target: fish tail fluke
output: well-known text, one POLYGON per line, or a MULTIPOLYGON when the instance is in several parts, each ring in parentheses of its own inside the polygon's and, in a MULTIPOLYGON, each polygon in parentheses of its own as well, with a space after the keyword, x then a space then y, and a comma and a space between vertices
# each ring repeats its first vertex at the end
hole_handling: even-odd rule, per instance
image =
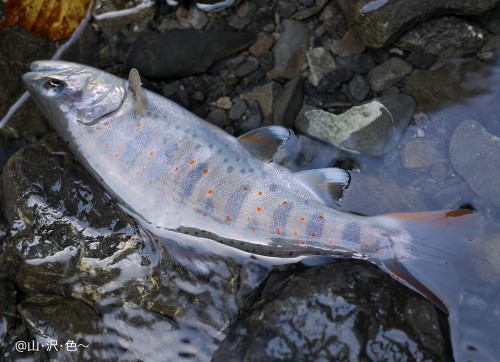
POLYGON ((478 214, 470 210, 455 210, 451 211, 436 211, 415 213, 389 214, 380 217, 389 222, 396 222, 405 231, 399 236, 406 244, 401 258, 396 251, 394 259, 381 259, 374 261, 399 280, 434 302, 441 309, 446 312, 444 305, 457 305, 449 302, 458 298, 459 279, 460 270, 466 262, 468 253, 473 243, 474 239, 481 230, 482 220, 478 214))

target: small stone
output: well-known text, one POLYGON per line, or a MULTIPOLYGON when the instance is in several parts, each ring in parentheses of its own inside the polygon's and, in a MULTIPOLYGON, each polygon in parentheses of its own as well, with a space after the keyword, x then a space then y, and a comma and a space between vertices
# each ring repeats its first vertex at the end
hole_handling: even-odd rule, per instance
POLYGON ((257 41, 249 48, 249 52, 254 56, 258 58, 265 52, 272 48, 273 45, 275 41, 274 37, 264 32, 262 32, 258 34, 257 41))
POLYGON ((366 45, 362 41, 357 38, 351 30, 346 32, 346 33, 340 41, 334 43, 330 48, 333 54, 343 57, 351 56, 362 53, 366 49, 366 45))
POLYGON ((286 19, 282 22, 283 29, 279 39, 273 48, 274 62, 274 68, 268 72, 268 77, 272 79, 277 78, 281 78, 290 79, 300 73, 302 67, 306 60, 305 58, 305 54, 308 48, 308 28, 300 22, 286 19))
POLYGON ((240 129, 244 132, 247 132, 257 128, 261 126, 262 122, 262 117, 259 105, 256 101, 251 104, 250 111, 250 115, 247 120, 242 119, 238 121, 238 125, 240 129))
POLYGON ((343 58, 341 57, 337 58, 337 61, 339 68, 346 68, 351 70, 356 73, 366 74, 375 67, 374 59, 372 55, 363 53, 349 57, 343 58))
POLYGON ((231 69, 235 70, 246 58, 246 56, 242 55, 238 55, 238 56, 231 58, 230 59, 226 61, 226 66, 231 69))
POLYGON ((436 62, 437 56, 430 54, 418 51, 412 51, 406 59, 406 61, 412 65, 413 67, 423 69, 427 69, 429 68, 436 62))
POLYGON ((380 65, 371 70, 368 74, 368 80, 373 91, 379 92, 395 84, 402 79, 408 74, 412 71, 412 66, 408 63, 396 57, 393 57, 388 60, 380 65))
POLYGON ((436 140, 415 139, 407 143, 401 150, 401 159, 403 166, 409 169, 417 169, 428 168, 437 163, 444 160, 444 156, 440 153, 438 148, 439 144, 436 140))
POLYGON ((272 124, 273 113, 276 102, 281 95, 283 91, 283 86, 276 82, 272 81, 264 85, 254 88, 250 92, 242 94, 241 98, 248 101, 251 105, 255 100, 259 105, 264 119, 268 124, 272 124))
POLYGON ((500 139, 494 135, 489 133, 480 123, 472 120, 466 120, 459 125, 455 130, 450 141, 449 152, 452 164, 458 174, 460 174, 474 192, 481 197, 497 206, 500 206, 500 189, 497 184, 500 177, 500 139))
POLYGON ((199 102, 203 102, 205 99, 204 93, 203 92, 198 90, 199 91, 195 91, 191 96, 191 100, 192 99, 199 102))
POLYGON ((319 92, 332 94, 336 92, 341 86, 345 82, 350 79, 352 75, 351 71, 345 68, 338 68, 340 69, 335 69, 330 72, 322 77, 319 83, 316 88, 319 92))
POLYGON ((224 127, 228 122, 226 111, 222 109, 218 108, 214 108, 214 109, 210 111, 209 115, 207 117, 207 121, 221 128, 225 128, 224 127))
POLYGON ((343 114, 337 115, 317 109, 312 109, 305 112, 305 121, 296 124, 297 129, 307 135, 330 143, 349 152, 368 154, 374 156, 381 156, 397 145, 413 116, 415 109, 415 102, 411 97, 403 95, 376 98, 369 102, 362 105, 353 107, 343 114))
POLYGON ((229 18, 228 22, 227 22, 229 26, 240 31, 245 29, 252 21, 252 17, 248 16, 242 17, 233 16, 229 18))
POLYGON ((255 57, 249 56, 243 63, 238 66, 235 71, 235 75, 239 77, 243 77, 249 74, 255 70, 259 67, 259 62, 255 57))
POLYGON ((194 6, 190 9, 188 16, 188 21, 189 23, 194 29, 199 30, 203 29, 208 22, 208 18, 204 11, 203 12, 199 10, 194 6))
POLYGON ((313 48, 307 51, 306 55, 307 61, 309 67, 308 80, 312 85, 317 86, 323 76, 336 68, 335 60, 325 48, 320 47, 318 48, 313 48))
POLYGON ((365 77, 359 74, 355 74, 353 78, 350 80, 349 85, 349 91, 352 96, 358 101, 363 101, 367 96, 370 90, 370 87, 365 77))
POLYGON ((296 7, 292 1, 286 0, 279 0, 276 7, 276 10, 280 17, 287 19, 291 17, 295 12, 296 11, 296 7))
POLYGON ((296 20, 302 21, 311 17, 321 12, 322 8, 318 6, 313 6, 315 7, 311 7, 303 9, 302 9, 295 13, 292 18, 296 20))
POLYGON ((224 97, 221 97, 211 104, 218 108, 226 110, 228 110, 232 108, 232 103, 230 98, 226 96, 222 96, 224 97))
POLYGON ((228 116, 230 120, 236 120, 241 119, 246 112, 248 108, 247 103, 243 100, 238 100, 233 106, 229 112, 228 116))

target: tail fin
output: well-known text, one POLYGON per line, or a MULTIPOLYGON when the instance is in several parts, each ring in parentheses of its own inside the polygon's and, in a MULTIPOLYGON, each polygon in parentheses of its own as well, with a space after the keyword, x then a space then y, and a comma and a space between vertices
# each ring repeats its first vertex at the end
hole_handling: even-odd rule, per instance
POLYGON ((374 262, 397 279, 426 297, 446 313, 451 306, 457 305, 459 289, 459 271, 467 261, 467 256, 473 243, 474 238, 481 229, 481 217, 470 210, 455 210, 453 211, 437 211, 417 213, 393 214, 382 215, 381 218, 387 218, 393 222, 397 221, 411 241, 407 247, 405 258, 388 260, 375 260, 374 262))

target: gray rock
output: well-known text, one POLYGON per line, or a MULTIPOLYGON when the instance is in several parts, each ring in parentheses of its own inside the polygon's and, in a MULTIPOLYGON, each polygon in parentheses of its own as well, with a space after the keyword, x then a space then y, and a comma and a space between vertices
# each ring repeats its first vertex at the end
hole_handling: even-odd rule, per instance
POLYGON ((256 42, 249 48, 250 53, 256 57, 258 58, 261 56, 272 47, 275 41, 274 37, 264 32, 262 32, 258 34, 256 42))
POLYGON ((319 92, 332 94, 337 92, 337 91, 341 86, 342 84, 350 79, 352 75, 351 71, 345 68, 340 68, 331 71, 322 77, 316 88, 319 92))
POLYGON ((303 89, 304 81, 302 77, 298 75, 286 83, 284 90, 279 97, 274 108, 273 119, 273 124, 277 125, 281 125, 288 128, 292 128, 294 124, 294 121, 299 111, 302 106, 304 90, 303 89))
POLYGON ((333 54, 343 57, 347 57, 362 53, 366 49, 366 45, 356 37, 353 31, 348 31, 343 37, 340 41, 334 41, 330 47, 333 54))
POLYGON ((371 70, 368 74, 367 78, 370 84, 371 88, 374 92, 379 92, 395 84, 402 79, 412 71, 412 66, 408 63, 396 57, 393 57, 388 60, 380 65, 371 70))
POLYGON ((287 19, 291 17, 295 13, 296 9, 296 7, 294 3, 286 0, 279 0, 276 7, 276 10, 280 17, 287 19))
POLYGON ((250 109, 250 113, 248 119, 242 119, 238 121, 237 122, 238 126, 243 132, 247 132, 257 128, 261 126, 263 120, 260 108, 258 102, 255 101, 251 103, 250 109))
POLYGON ((254 57, 250 56, 242 63, 237 67, 235 71, 235 75, 239 77, 243 77, 249 74, 255 70, 259 67, 259 61, 254 57))
MULTIPOLYGON (((134 360, 150 360, 159 354, 166 360, 178 360, 180 356, 188 356, 197 360, 210 360, 229 321, 236 318, 240 265, 231 258, 195 246, 175 242, 166 238, 160 241, 141 232, 129 216, 108 197, 93 178, 78 164, 61 140, 50 138, 43 142, 25 147, 13 156, 4 168, 3 179, 5 216, 10 226, 10 235, 1 254, 0 272, 15 283, 20 292, 17 297, 24 324, 29 330, 32 338, 56 337, 89 340, 93 346, 86 351, 92 355, 85 360, 119 359, 134 360), (29 298, 39 293, 46 294, 42 299, 29 298), (163 337, 156 342, 158 335, 163 337)), ((256 277, 248 267, 242 276, 243 294, 250 295, 262 278, 261 270, 256 277)), ((51 356, 55 360, 67 360, 63 352, 51 356)))
POLYGON ((195 30, 199 30, 203 29, 208 22, 208 18, 204 11, 203 12, 199 10, 194 6, 190 8, 187 19, 189 23, 195 30))
POLYGON ((484 0, 472 2, 468 0, 424 0, 420 1, 408 0, 393 0, 383 1, 361 0, 338 0, 347 18, 350 28, 357 33, 367 46, 371 47, 380 48, 389 44, 397 38, 408 29, 415 25, 416 22, 421 22, 436 16, 445 14, 466 15, 475 15, 480 14, 491 8, 500 2, 497 0, 484 0))
POLYGON ((363 101, 367 96, 370 90, 370 87, 365 77, 359 74, 355 74, 353 78, 350 80, 349 85, 349 90, 351 95, 358 101, 363 101))
POLYGON ((436 140, 416 139, 405 144, 401 151, 401 158, 403 166, 409 169, 415 169, 428 168, 437 163, 445 160, 445 155, 443 155, 439 148, 439 144, 436 140))
POLYGON ((264 118, 265 125, 269 125, 273 123, 273 117, 275 105, 277 101, 280 97, 284 89, 282 85, 274 81, 271 81, 263 85, 255 88, 248 92, 241 95, 241 98, 246 100, 250 103, 255 101, 259 104, 262 115, 264 118))
POLYGON ((379 169, 376 173, 351 173, 351 180, 350 185, 345 191, 343 200, 341 205, 341 209, 346 211, 355 212, 364 215, 371 216, 394 212, 415 212, 415 210, 426 211, 428 207, 424 200, 424 195, 420 191, 399 186, 392 176, 387 172, 379 169))
POLYGON ((483 28, 476 24, 463 19, 451 16, 445 16, 432 19, 424 23, 418 25, 410 30, 397 40, 396 45, 404 50, 421 52, 435 55, 440 57, 459 58, 466 56, 474 55, 482 46, 486 40, 486 32, 483 28))
POLYGON ((335 60, 331 54, 325 48, 320 47, 309 49, 306 53, 307 62, 309 70, 308 73, 308 80, 313 86, 317 86, 324 75, 328 74, 332 70, 336 69, 336 64, 335 60))
POLYGON ((242 118, 242 117, 246 112, 248 108, 247 104, 244 100, 240 100, 236 102, 230 110, 228 114, 229 119, 232 120, 237 120, 242 118))
POLYGON ((337 58, 338 65, 339 67, 348 69, 356 73, 366 74, 375 67, 375 63, 372 55, 363 53, 349 57, 341 58, 337 58))
POLYGON ((218 126, 218 127, 223 128, 227 125, 228 121, 228 119, 227 114, 225 110, 220 108, 213 108, 208 115, 206 120, 211 123, 218 126))
POLYGON ((452 164, 455 169, 465 180, 469 186, 476 194, 489 201, 495 205, 500 207, 500 194, 498 186, 498 181, 500 177, 500 139, 489 133, 479 122, 468 120, 461 123, 454 132, 450 141, 449 153, 452 164))
MULTIPOLYGON (((459 62, 451 61, 444 64, 438 69, 428 70, 415 69, 406 79, 405 84, 405 91, 414 97, 418 106, 418 111, 431 112, 440 109, 446 105, 459 103, 466 99, 490 91, 486 91, 491 85, 492 79, 489 68, 483 63, 476 60, 468 60, 459 62)), ((473 112, 482 111, 479 109, 473 112)))
POLYGON ((423 69, 427 69, 429 68, 436 62, 437 56, 436 56, 432 54, 425 53, 418 51, 411 51, 406 59, 406 61, 412 65, 413 67, 423 69))
POLYGON ((321 139, 347 151, 357 153, 363 153, 375 156, 381 156, 397 145, 403 133, 411 120, 415 110, 415 102, 411 97, 403 95, 393 95, 377 98, 362 105, 353 107, 345 113, 337 115, 317 109, 305 111, 305 119, 295 123, 298 130, 311 137, 321 139))
POLYGON ((268 72, 268 77, 273 78, 283 78, 290 79, 297 75, 300 71, 302 66, 306 61, 305 54, 308 48, 308 30, 306 26, 300 22, 286 19, 282 22, 283 29, 277 42, 272 49, 274 57, 274 68, 268 72))
POLYGON ((200 32, 192 30, 172 30, 162 33, 148 31, 140 33, 130 50, 125 63, 125 71, 129 70, 133 67, 137 68, 141 75, 154 79, 165 79, 186 76, 204 72, 216 61, 248 47, 256 40, 254 34, 248 33, 216 32, 200 32))
POLYGON ((314 268, 288 278, 270 287, 247 316, 241 316, 213 358, 218 361, 348 361, 362 360, 368 355, 371 360, 450 360, 446 333, 434 328, 440 324, 443 316, 438 313, 432 304, 396 282, 375 267, 363 261, 340 261, 333 264, 314 268))

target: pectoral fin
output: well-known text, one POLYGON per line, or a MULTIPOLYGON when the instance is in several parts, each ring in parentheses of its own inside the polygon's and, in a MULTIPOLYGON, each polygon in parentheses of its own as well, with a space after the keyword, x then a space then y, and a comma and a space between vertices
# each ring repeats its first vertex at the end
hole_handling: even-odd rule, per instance
POLYGON ((342 169, 336 168, 323 168, 325 169, 308 170, 295 173, 296 178, 310 190, 321 202, 330 207, 335 207, 342 199, 344 191, 348 186, 350 181, 350 176, 348 172, 342 169))
POLYGON ((297 138, 294 132, 287 128, 279 126, 269 126, 267 127, 259 128, 244 134, 238 138, 242 145, 255 157, 266 162, 271 162, 276 154, 284 152, 289 148, 291 149, 297 138))

